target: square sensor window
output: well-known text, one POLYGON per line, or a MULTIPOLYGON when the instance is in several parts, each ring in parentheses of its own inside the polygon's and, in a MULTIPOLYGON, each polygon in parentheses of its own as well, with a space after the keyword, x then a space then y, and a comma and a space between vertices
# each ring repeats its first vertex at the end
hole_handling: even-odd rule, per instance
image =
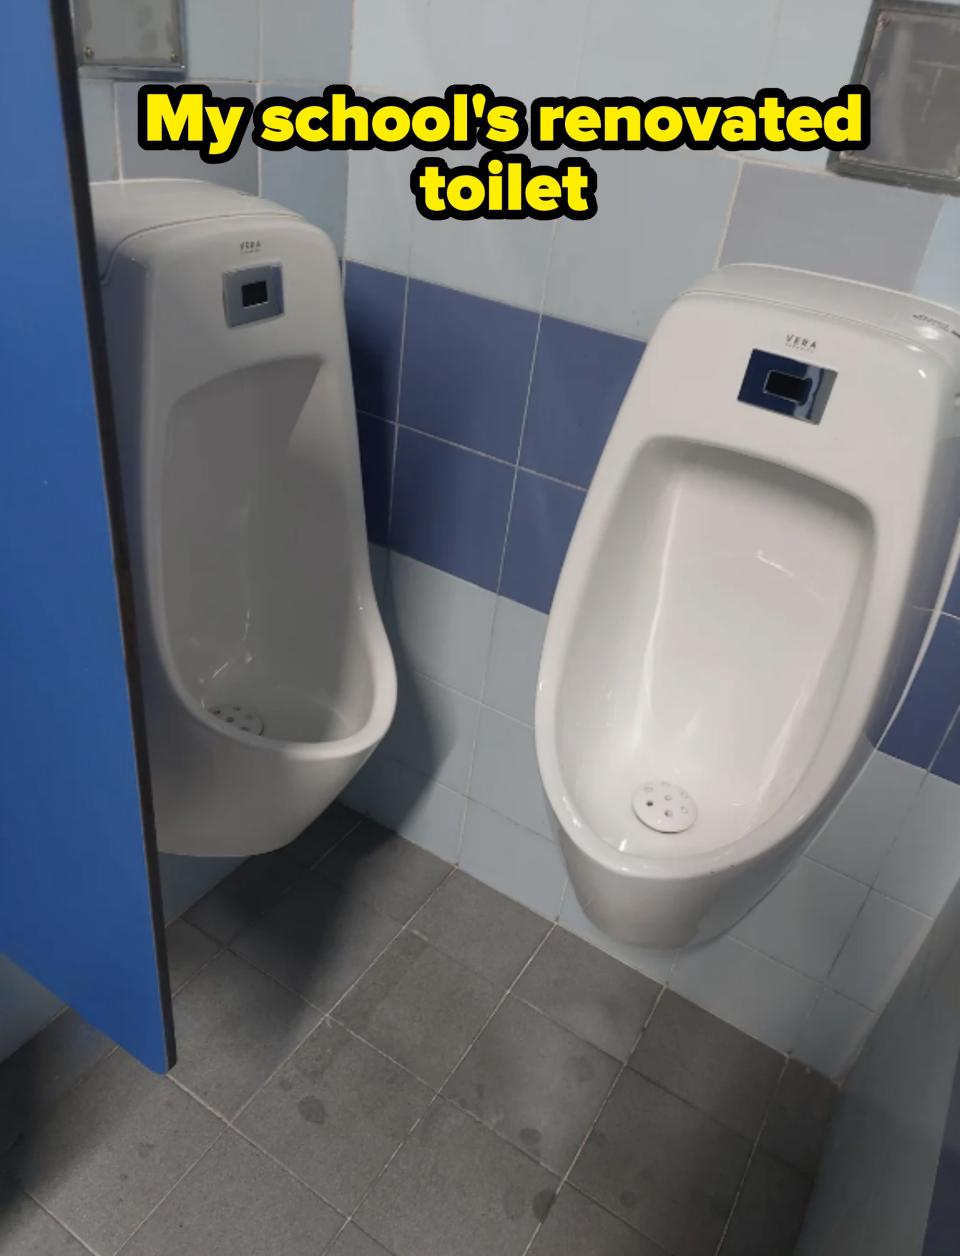
POLYGON ((841 173, 960 195, 960 3, 927 3, 920 0, 875 0, 851 81, 864 84, 871 90, 871 144, 863 150, 830 154, 829 166, 841 173))
POLYGON ((185 67, 182 0, 74 0, 74 19, 78 64, 93 76, 123 78, 161 78, 180 77, 185 67))

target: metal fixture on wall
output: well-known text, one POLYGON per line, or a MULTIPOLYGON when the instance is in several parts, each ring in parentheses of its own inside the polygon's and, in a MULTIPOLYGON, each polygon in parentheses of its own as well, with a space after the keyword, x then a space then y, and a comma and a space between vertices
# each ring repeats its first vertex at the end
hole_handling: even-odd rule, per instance
POLYGON ((147 71, 152 78, 181 78, 186 67, 184 0, 75 0, 75 27, 77 58, 82 71, 91 76, 117 78, 144 78, 147 71))

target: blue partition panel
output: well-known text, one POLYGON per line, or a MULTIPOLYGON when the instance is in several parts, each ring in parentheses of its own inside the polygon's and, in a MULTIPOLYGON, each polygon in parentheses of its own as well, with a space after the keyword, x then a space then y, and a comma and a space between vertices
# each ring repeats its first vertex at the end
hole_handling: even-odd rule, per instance
POLYGON ((0 232, 3 242, 0 287, 0 823, 0 950, 136 1056, 158 1071, 170 1066, 172 1050, 165 958, 157 928, 156 856, 143 816, 136 730, 128 685, 97 404, 104 399, 102 355, 92 366, 85 298, 96 303, 90 218, 74 71, 69 60, 68 3, 33 0, 7 8, 0 95, 6 126, 0 232))

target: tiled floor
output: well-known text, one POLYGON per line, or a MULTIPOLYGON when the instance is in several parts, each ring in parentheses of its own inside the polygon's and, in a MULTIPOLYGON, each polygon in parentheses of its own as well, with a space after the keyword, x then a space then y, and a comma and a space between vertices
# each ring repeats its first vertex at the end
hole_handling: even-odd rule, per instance
POLYGON ((0 1149, 8 1148, 0 1178, 0 1250, 7 1256, 452 1256, 783 1256, 792 1251, 833 1098, 831 1085, 425 852, 336 806, 287 851, 250 861, 168 931, 180 1061, 169 1077, 153 1076, 68 1013, 0 1068, 0 1149))

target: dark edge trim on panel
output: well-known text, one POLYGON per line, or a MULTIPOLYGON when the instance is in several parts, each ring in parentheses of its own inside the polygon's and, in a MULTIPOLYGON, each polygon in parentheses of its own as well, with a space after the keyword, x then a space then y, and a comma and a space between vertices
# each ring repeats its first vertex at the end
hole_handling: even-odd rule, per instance
POLYGON ((155 823, 147 748, 145 714, 135 630, 135 614, 126 531, 119 455, 114 418, 89 184, 70 0, 50 0, 53 33, 85 310, 95 405, 97 414, 121 628, 142 813, 144 849, 151 906, 168 1070, 177 1062, 155 823))

